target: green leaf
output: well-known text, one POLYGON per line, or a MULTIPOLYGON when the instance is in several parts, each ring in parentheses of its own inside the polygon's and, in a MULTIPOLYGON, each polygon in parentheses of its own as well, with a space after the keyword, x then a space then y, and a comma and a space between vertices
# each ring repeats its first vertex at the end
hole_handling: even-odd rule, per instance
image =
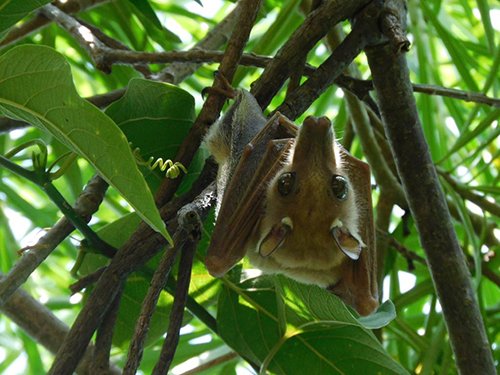
POLYGON ((273 373, 284 374, 300 374, 307 368, 307 374, 313 375, 346 374, 407 374, 407 371, 394 361, 384 350, 378 341, 373 335, 369 335, 362 327, 342 322, 327 321, 329 322, 314 322, 303 326, 300 330, 288 337, 277 345, 270 354, 260 372, 264 373, 267 368, 271 369, 273 373))
POLYGON ((285 301, 288 310, 286 315, 290 320, 295 313, 294 319, 298 318, 298 320, 289 321, 296 326, 302 325, 312 321, 335 320, 358 324, 353 314, 337 296, 320 287, 313 285, 306 285, 283 276, 277 276, 277 282, 281 289, 281 293, 285 301))
POLYGON ((20 20, 34 10, 50 2, 52 0, 25 0, 21 1, 17 0, 0 0, 0 38, 2 37, 4 32, 18 21, 20 20))
POLYGON ((23 45, 15 48, 0 57, 0 109, 6 116, 28 122, 52 134, 71 149, 88 160, 107 182, 120 192, 141 217, 147 223, 171 242, 170 237, 155 205, 152 195, 137 166, 125 136, 112 120, 91 104, 79 97, 73 84, 69 65, 59 53, 48 47, 23 45))
POLYGON ((160 29, 162 28, 162 25, 155 12, 150 5, 148 0, 128 0, 128 2, 132 4, 139 12, 150 20, 153 25, 160 29))
MULTIPOLYGON (((173 85, 141 79, 132 79, 123 97, 108 107, 106 114, 114 120, 124 133, 132 144, 132 148, 140 148, 141 157, 146 161, 152 156, 155 160, 160 157, 164 161, 174 158, 182 141, 186 136, 194 120, 195 115, 194 108, 194 98, 187 92, 173 85)), ((165 172, 153 174, 148 170, 144 170, 145 174, 151 175, 148 181, 154 189, 165 176, 165 172)))
MULTIPOLYGON (((219 300, 217 321, 220 335, 232 348, 245 357, 262 366, 261 370, 262 374, 269 368, 272 373, 285 374, 299 374, 305 369, 314 374, 357 374, 360 369, 368 373, 406 373, 403 369, 388 356, 373 334, 362 325, 338 297, 319 287, 302 284, 282 276, 275 277, 267 276, 248 280, 240 284, 234 284, 226 278, 219 300), (340 369, 340 373, 333 371, 334 368, 340 369), (353 365, 353 356, 358 363, 353 365), (365 360, 357 360, 361 356, 365 360)), ((372 317, 366 317, 363 323, 377 328, 385 325, 395 317, 394 306, 389 302, 382 306, 372 317)))
POLYGON ((22 331, 20 335, 23 342, 24 351, 28 359, 29 374, 34 375, 45 373, 40 353, 38 349, 37 343, 30 337, 23 332, 22 331))
POLYGON ((358 318, 358 320, 365 328, 372 329, 379 329, 389 324, 392 320, 396 318, 396 313, 394 304, 389 300, 387 300, 372 314, 368 316, 358 318))
POLYGON ((162 25, 155 12, 152 8, 148 0, 127 0, 132 6, 138 18, 142 25, 146 30, 149 37, 162 46, 165 41, 169 41, 173 43, 181 43, 181 39, 177 35, 166 28, 162 25))
POLYGON ((220 293, 217 312, 217 324, 220 335, 226 343, 240 354, 256 363, 261 363, 270 350, 283 335, 285 331, 284 322, 280 323, 278 317, 279 301, 276 296, 272 280, 268 278, 257 278, 236 286, 227 280, 220 293))

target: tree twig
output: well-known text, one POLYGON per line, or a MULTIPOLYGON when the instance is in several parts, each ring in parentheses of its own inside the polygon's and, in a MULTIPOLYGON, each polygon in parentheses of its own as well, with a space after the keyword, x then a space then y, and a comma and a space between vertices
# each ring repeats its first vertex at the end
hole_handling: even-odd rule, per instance
POLYGON ((163 344, 159 359, 152 373, 154 375, 167 374, 171 364, 179 341, 180 329, 182 325, 191 276, 192 267, 197 244, 201 237, 201 221, 197 212, 199 209, 195 200, 194 202, 180 210, 178 216, 179 226, 184 234, 181 256, 179 267, 179 271, 174 300, 170 315, 169 324, 167 332, 167 336, 163 344))
POLYGON ((112 342, 115 325, 118 315, 121 297, 123 292, 124 287, 123 283, 117 287, 118 291, 114 299, 103 318, 103 319, 97 331, 91 371, 94 374, 106 374, 109 370, 110 353, 112 345, 112 342))
POLYGON ((143 302, 140 314, 137 320, 133 336, 130 343, 126 363, 123 372, 124 375, 132 375, 136 374, 138 368, 143 354, 144 344, 151 320, 153 314, 161 292, 165 286, 173 264, 186 239, 186 234, 180 227, 175 233, 173 237, 174 247, 165 252, 160 262, 153 275, 150 286, 143 302))
POLYGON ((459 195, 463 198, 472 202, 478 206, 485 211, 487 211, 496 216, 500 218, 500 205, 497 204, 488 200, 483 196, 476 193, 463 186, 451 176, 451 175, 441 168, 437 167, 437 171, 459 195))
MULTIPOLYGON (((34 18, 16 27, 12 28, 6 36, 0 42, 0 47, 6 46, 17 41, 18 40, 25 37, 50 23, 50 20, 42 14, 37 14, 34 18)), ((64 12, 71 14, 80 12, 109 1, 110 0, 70 0, 66 1, 57 1, 53 3, 64 12)))

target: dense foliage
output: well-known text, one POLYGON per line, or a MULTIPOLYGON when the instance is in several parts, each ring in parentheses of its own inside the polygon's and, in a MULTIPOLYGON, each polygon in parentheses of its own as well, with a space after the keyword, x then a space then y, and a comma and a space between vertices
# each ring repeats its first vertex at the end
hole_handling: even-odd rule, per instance
MULTIPOLYGON (((189 195, 201 175, 208 153, 192 133, 203 104, 202 90, 212 85, 222 54, 208 54, 211 50, 224 51, 235 19, 231 12, 242 1, 119 0, 55 1, 60 12, 44 5, 50 1, 0 1, 0 274, 0 373, 41 374, 49 370, 58 346, 89 298, 93 283, 73 295, 69 286, 86 275, 94 275, 139 230, 142 219, 163 236, 157 240, 162 251, 129 275, 123 289, 117 314, 109 362, 122 369, 130 358, 129 348, 153 274, 175 232, 167 233, 155 204, 154 193, 167 186, 178 188, 170 199, 189 195), (91 215, 86 201, 71 209, 94 174, 102 175, 101 191, 105 196, 88 225, 78 214, 91 215), (51 345, 35 334, 44 328, 56 336, 51 345), (63 214, 78 230, 64 234, 63 214), (166 56, 159 52, 192 50, 191 54, 166 56), (147 160, 163 159, 154 169, 147 160), (44 321, 51 311, 57 319, 44 321), (34 298, 32 307, 27 307, 29 295, 34 298), (184 166, 173 163, 193 159, 184 166), (130 55, 129 50, 150 53, 130 55), (193 150, 183 144, 189 138, 193 150)), ((361 318, 335 296, 317 287, 303 285, 281 276, 257 276, 246 261, 221 279, 213 279, 202 264, 213 227, 213 209, 204 220, 195 256, 179 343, 170 370, 177 375, 193 368, 204 374, 254 373, 257 367, 272 373, 357 374, 393 373, 452 374, 458 371, 443 315, 413 218, 401 194, 387 194, 392 181, 401 192, 394 162, 380 120, 370 106, 376 98, 370 85, 370 70, 363 52, 339 80, 320 95, 296 120, 297 125, 308 115, 331 117, 337 137, 354 156, 366 160, 369 153, 357 126, 360 118, 368 125, 393 181, 377 180, 383 175, 376 166, 373 194, 380 268, 380 287, 383 303, 375 314, 361 318), (369 93, 372 98, 360 101, 361 93, 369 93)), ((500 99, 496 99, 500 90, 500 7, 489 0, 409 1, 407 29, 412 49, 406 54, 423 131, 453 219, 453 225, 469 267, 472 283, 496 365, 500 366, 500 261, 499 252, 500 224, 500 99)), ((248 89, 261 75, 265 64, 283 47, 308 16, 312 1, 265 0, 258 14, 242 60, 231 85, 248 89)), ((175 291, 183 266, 176 263, 158 300, 150 325, 139 369, 145 374, 153 371, 165 339, 175 291)), ((351 31, 347 20, 329 36, 321 39, 308 53, 307 64, 316 67, 326 60, 337 40, 351 31)), ((287 96, 286 86, 273 96, 266 113, 275 110, 287 96)), ((295 76, 290 78, 289 90, 298 83, 295 76)))

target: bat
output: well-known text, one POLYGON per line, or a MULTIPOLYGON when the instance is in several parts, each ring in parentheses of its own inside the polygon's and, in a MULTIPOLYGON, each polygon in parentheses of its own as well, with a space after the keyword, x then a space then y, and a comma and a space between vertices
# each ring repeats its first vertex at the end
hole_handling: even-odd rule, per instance
POLYGON ((326 117, 307 117, 300 128, 280 113, 276 113, 269 120, 264 116, 255 98, 248 91, 229 88, 224 93, 235 100, 224 116, 212 125, 205 139, 205 143, 219 165, 217 180, 217 219, 205 261, 209 274, 220 278, 246 255, 254 266, 267 273, 280 273, 305 284, 314 284, 331 291, 362 315, 368 315, 378 307, 378 294, 376 278, 376 260, 369 165, 351 155, 336 141, 330 120, 326 117))

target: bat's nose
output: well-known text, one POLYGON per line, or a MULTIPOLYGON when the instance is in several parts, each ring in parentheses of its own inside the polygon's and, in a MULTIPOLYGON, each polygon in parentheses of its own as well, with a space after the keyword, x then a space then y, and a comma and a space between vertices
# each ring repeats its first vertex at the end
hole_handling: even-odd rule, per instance
POLYGON ((318 118, 313 116, 309 116, 304 120, 303 125, 307 130, 309 132, 316 132, 321 134, 325 134, 332 131, 331 122, 328 117, 323 116, 318 118))

